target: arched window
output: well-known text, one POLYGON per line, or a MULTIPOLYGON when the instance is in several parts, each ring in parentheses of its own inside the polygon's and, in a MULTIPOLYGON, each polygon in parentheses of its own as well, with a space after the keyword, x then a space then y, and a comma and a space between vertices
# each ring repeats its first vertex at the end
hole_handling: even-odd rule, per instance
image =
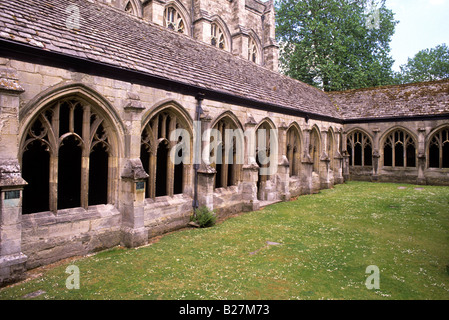
POLYGON ((384 166, 395 167, 416 167, 416 145, 414 139, 408 133, 400 129, 392 131, 385 139, 383 150, 384 154, 384 166))
POLYGON ((133 5, 132 5, 131 1, 128 1, 125 7, 125 12, 132 14, 135 14, 133 5))
POLYGON ((186 29, 184 20, 182 16, 178 11, 178 10, 171 6, 170 6, 165 9, 164 14, 164 24, 168 29, 181 33, 186 33, 186 29))
POLYGON ((237 148, 243 148, 243 140, 234 122, 227 116, 225 116, 216 123, 213 128, 214 130, 211 136, 211 165, 216 168, 215 183, 215 188, 229 187, 237 184, 239 180, 240 164, 237 158, 237 148))
POLYGON ((258 63, 258 55, 259 55, 256 42, 253 38, 251 38, 249 39, 248 48, 248 60, 249 60, 255 63, 258 63))
POLYGON ((226 49, 225 36, 223 31, 220 26, 216 23, 212 23, 211 28, 211 45, 218 48, 222 49, 226 49))
POLYGON ((26 132, 26 137, 22 149, 22 174, 28 185, 24 188, 23 205, 23 213, 26 214, 43 211, 51 211, 55 212, 59 209, 63 209, 108 203, 109 165, 110 150, 109 135, 104 126, 105 121, 94 109, 90 104, 79 98, 62 99, 43 109, 34 120, 26 132))
POLYGON ((276 165, 271 162, 273 157, 277 156, 277 139, 275 136, 274 127, 268 120, 264 120, 259 126, 256 131, 256 162, 259 167, 259 172, 257 185, 258 191, 258 200, 267 200, 269 186, 273 171, 273 167, 276 165))
POLYGON ((434 134, 430 140, 429 149, 429 168, 449 168, 449 128, 443 128, 438 131, 434 134))
POLYGON ((349 154, 349 166, 372 166, 372 143, 370 138, 363 132, 359 130, 351 132, 347 137, 347 150, 349 154))
POLYGON ((185 158, 189 156, 189 152, 183 153, 186 150, 190 150, 190 140, 191 134, 185 134, 187 125, 184 120, 175 112, 170 108, 165 108, 152 117, 143 130, 141 140, 141 160, 144 168, 149 175, 146 192, 146 198, 153 198, 163 196, 170 196, 183 193, 186 181, 185 158), (187 146, 187 149, 182 147, 187 146))
POLYGON ((138 17, 142 17, 142 8, 139 0, 130 0, 126 2, 126 4, 124 8, 125 12, 126 12, 133 15, 138 17))
POLYGON ((311 132, 310 137, 309 154, 313 163, 313 172, 319 173, 320 153, 320 147, 321 149, 320 142, 319 133, 317 129, 315 127, 311 132))
POLYGON ((300 162, 301 150, 301 142, 299 132, 296 127, 292 126, 287 132, 287 158, 289 162, 290 176, 299 176, 300 172, 300 166, 301 160, 300 162))

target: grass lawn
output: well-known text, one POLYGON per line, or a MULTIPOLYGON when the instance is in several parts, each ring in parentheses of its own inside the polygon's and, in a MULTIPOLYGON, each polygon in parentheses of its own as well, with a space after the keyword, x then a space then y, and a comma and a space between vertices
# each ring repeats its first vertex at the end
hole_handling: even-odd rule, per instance
POLYGON ((164 236, 152 244, 138 249, 116 248, 87 257, 72 260, 44 270, 38 277, 0 290, 0 299, 23 299, 28 294, 41 290, 45 292, 34 299, 274 299, 278 300, 291 299, 449 299, 449 187, 441 187, 349 182, 315 195, 303 196, 294 201, 272 205, 261 210, 236 216, 208 229, 187 229, 164 236), (80 289, 69 290, 65 287, 68 275, 65 271, 68 265, 76 265, 80 271, 80 289), (379 268, 380 289, 368 290, 365 284, 367 277, 366 268, 372 264, 379 268), (267 245, 267 241, 280 244, 267 245))

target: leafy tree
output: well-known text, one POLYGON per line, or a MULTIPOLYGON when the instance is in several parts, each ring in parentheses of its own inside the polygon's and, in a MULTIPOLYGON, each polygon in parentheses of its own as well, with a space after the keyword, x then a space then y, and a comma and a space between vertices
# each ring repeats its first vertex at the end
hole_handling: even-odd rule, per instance
POLYGON ((390 55, 390 48, 389 44, 397 23, 394 19, 392 11, 386 8, 384 0, 374 6, 372 0, 277 0, 277 30, 278 40, 281 46, 280 66, 282 71, 287 75, 327 91, 331 91, 391 84, 394 80, 392 66, 394 62, 390 55))
POLYGON ((407 63, 400 66, 400 73, 397 75, 399 83, 405 83, 429 81, 449 79, 449 48, 446 44, 442 44, 430 49, 425 49, 418 52, 413 58, 409 58, 407 63))

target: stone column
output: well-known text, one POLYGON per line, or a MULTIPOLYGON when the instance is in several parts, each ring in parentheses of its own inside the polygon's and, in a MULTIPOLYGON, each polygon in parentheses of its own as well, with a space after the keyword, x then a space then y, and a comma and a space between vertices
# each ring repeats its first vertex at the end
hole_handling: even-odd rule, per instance
POLYGON ((144 170, 140 159, 141 137, 141 113, 144 109, 140 103, 138 95, 128 94, 129 101, 128 105, 124 108, 125 112, 124 119, 127 126, 127 132, 125 136, 125 164, 122 173, 121 187, 122 192, 120 209, 122 214, 122 224, 121 228, 122 242, 126 247, 137 247, 146 244, 148 239, 148 232, 145 228, 144 223, 145 188, 148 175, 144 170))
POLYGON ((143 18, 161 26, 165 25, 164 24, 164 13, 166 1, 164 0, 151 0, 145 7, 144 5, 143 14, 143 18))
POLYGON ((279 193, 280 199, 284 201, 289 201, 291 197, 289 189, 290 183, 289 161, 286 155, 287 151, 286 140, 286 135, 287 127, 285 123, 282 123, 278 130, 278 150, 279 154, 278 161, 278 178, 277 185, 278 183, 277 189, 279 193))
POLYGON ((208 113, 203 109, 203 112, 200 117, 201 125, 202 149, 201 147, 202 153, 201 162, 198 171, 198 198, 199 206, 205 206, 212 210, 214 209, 213 197, 214 189, 214 180, 216 171, 210 164, 210 151, 209 151, 211 123, 212 119, 208 113))
POLYGON ((331 188, 331 183, 329 174, 330 160, 329 156, 327 152, 328 148, 328 129, 326 128, 322 128, 321 131, 321 139, 322 143, 321 145, 320 168, 320 187, 324 189, 328 189, 331 188))
POLYGON ((347 150, 347 133, 346 131, 342 131, 342 155, 343 159, 342 159, 343 179, 346 181, 348 181, 350 177, 349 162, 349 158, 350 156, 347 150))
POLYGON ((342 136, 342 130, 340 129, 335 135, 337 138, 336 144, 337 143, 336 153, 334 157, 335 162, 335 166, 334 173, 335 177, 334 178, 335 184, 339 184, 344 183, 343 172, 343 159, 344 159, 341 152, 342 148, 342 140, 341 142, 342 136))
POLYGON ((426 128, 418 128, 418 164, 417 162, 418 171, 417 184, 423 185, 427 184, 426 178, 424 173, 426 166, 427 161, 425 147, 426 132, 426 128))
POLYGON ((256 151, 256 136, 255 127, 257 124, 253 117, 249 114, 248 119, 245 125, 245 133, 247 141, 246 146, 245 159, 245 163, 242 167, 242 181, 241 185, 243 204, 243 211, 255 211, 260 208, 260 204, 257 195, 258 190, 257 187, 258 177, 259 171, 259 167, 256 162, 255 149, 256 151))
POLYGON ((18 158, 19 134, 19 108, 20 102, 19 95, 24 91, 18 82, 16 75, 13 70, 0 65, 0 180, 0 286, 12 282, 20 280, 23 277, 26 270, 25 264, 28 257, 21 252, 22 228, 22 192, 23 188, 26 184, 21 175, 21 171, 18 158))
POLYGON ((379 140, 379 135, 380 129, 376 127, 373 131, 374 136, 373 137, 373 146, 372 157, 373 169, 371 181, 375 182, 379 180, 379 169, 380 161, 379 140))
POLYGON ((304 194, 308 194, 312 193, 312 188, 313 190, 312 183, 313 161, 310 155, 310 136, 311 130, 309 126, 307 126, 303 129, 304 143, 304 151, 302 157, 302 165, 303 167, 301 183, 302 182, 304 186, 304 194))
POLYGON ((200 10, 193 23, 193 38, 200 41, 204 42, 208 44, 211 44, 211 20, 208 13, 204 10, 200 10))
POLYGON ((279 59, 279 47, 275 39, 275 17, 274 2, 275 1, 271 0, 266 3, 267 5, 267 9, 262 17, 263 31, 263 46, 264 66, 276 72, 278 71, 279 59))

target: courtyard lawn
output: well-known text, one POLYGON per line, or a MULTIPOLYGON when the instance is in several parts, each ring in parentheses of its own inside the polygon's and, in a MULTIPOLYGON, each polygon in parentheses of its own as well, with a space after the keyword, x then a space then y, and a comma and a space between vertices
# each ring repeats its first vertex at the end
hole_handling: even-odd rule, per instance
POLYGON ((27 294, 36 293, 35 299, 265 299, 442 299, 449 300, 449 187, 422 186, 350 182, 311 196, 302 196, 293 201, 275 204, 259 211, 239 215, 207 229, 186 229, 162 237, 150 245, 136 249, 116 248, 87 257, 68 261, 51 268, 46 268, 35 278, 0 290, 0 299, 28 299, 27 294), (69 275, 65 271, 68 265, 76 265, 80 271, 80 289, 67 290, 65 281, 69 275), (367 277, 366 268, 372 265, 379 267, 379 289, 369 290, 365 284, 367 277))

